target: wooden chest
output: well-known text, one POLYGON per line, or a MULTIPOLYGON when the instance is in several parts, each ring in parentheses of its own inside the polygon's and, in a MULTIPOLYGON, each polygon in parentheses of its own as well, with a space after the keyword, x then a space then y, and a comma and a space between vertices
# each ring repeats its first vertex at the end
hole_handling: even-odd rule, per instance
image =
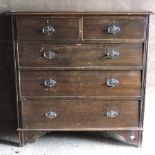
POLYGON ((141 145, 142 139, 144 108, 145 90, 146 72, 147 50, 149 19, 149 13, 145 12, 127 13, 85 12, 53 12, 49 13, 20 12, 16 13, 11 13, 12 17, 12 21, 14 50, 16 77, 17 99, 18 127, 20 142, 21 146, 26 143, 35 141, 38 137, 47 132, 54 131, 111 131, 123 137, 126 143, 137 145, 141 145))

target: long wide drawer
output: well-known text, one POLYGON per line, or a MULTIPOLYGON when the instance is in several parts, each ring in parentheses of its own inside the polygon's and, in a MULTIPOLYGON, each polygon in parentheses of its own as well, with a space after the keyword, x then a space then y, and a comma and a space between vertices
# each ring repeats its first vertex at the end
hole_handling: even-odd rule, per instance
POLYGON ((139 117, 139 102, 135 100, 115 100, 111 101, 101 100, 52 100, 48 99, 38 100, 33 99, 29 100, 22 101, 21 109, 22 117, 22 128, 27 129, 60 129, 58 130, 69 129, 95 129, 119 127, 119 128, 124 127, 138 127, 139 117))
POLYGON ((88 68, 92 69, 95 68, 99 69, 100 68, 113 67, 117 67, 115 66, 122 68, 124 67, 129 68, 136 68, 134 67, 141 68, 142 66, 142 59, 143 45, 141 44, 83 44, 75 45, 69 44, 71 45, 60 44, 62 45, 56 44, 37 44, 21 43, 18 45, 19 65, 21 67, 48 67, 52 68, 59 67, 65 68, 68 67, 72 68, 77 67, 88 68))
POLYGON ((21 71, 20 74, 20 95, 23 96, 119 96, 128 96, 135 97, 140 96, 141 82, 141 72, 139 71, 21 71))
POLYGON ((24 17, 26 18, 17 18, 16 22, 17 30, 17 38, 18 40, 29 41, 54 41, 52 42, 58 41, 56 42, 63 41, 63 42, 74 41, 79 40, 79 18, 56 18, 28 18, 24 17))
POLYGON ((100 17, 84 17, 83 22, 83 35, 84 39, 93 40, 100 40, 98 39, 105 40, 109 39, 113 40, 117 40, 118 39, 124 41, 124 39, 131 39, 144 40, 145 28, 146 24, 145 17, 141 16, 102 16, 100 17))

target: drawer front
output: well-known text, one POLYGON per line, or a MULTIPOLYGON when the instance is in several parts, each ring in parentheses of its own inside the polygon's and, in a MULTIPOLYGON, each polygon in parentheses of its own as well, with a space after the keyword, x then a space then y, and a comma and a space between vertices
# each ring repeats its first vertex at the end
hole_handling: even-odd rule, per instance
POLYGON ((142 54, 143 48, 142 44, 101 44, 97 45, 97 44, 72 45, 68 45, 60 44, 62 45, 55 44, 57 45, 45 44, 32 44, 22 43, 18 45, 19 65, 21 67, 72 67, 70 68, 77 67, 87 67, 92 68, 101 67, 99 68, 111 66, 116 67, 142 67, 142 54))
POLYGON ((79 39, 79 19, 77 18, 46 18, 32 18, 34 19, 28 18, 17 18, 16 22, 17 30, 17 38, 18 40, 33 41, 54 41, 52 42, 59 41, 67 42, 70 41, 75 41, 79 39))
POLYGON ((138 101, 130 100, 111 101, 99 100, 53 100, 47 99, 41 100, 37 100, 27 100, 23 101, 21 108, 22 114, 22 124, 23 124, 22 128, 27 129, 57 129, 61 130, 66 129, 91 129, 98 128, 98 129, 102 128, 125 127, 138 127, 139 117, 139 105, 138 101))
POLYGON ((119 39, 123 41, 125 39, 134 39, 143 40, 144 38, 144 31, 146 24, 145 17, 139 16, 102 16, 100 17, 84 17, 84 22, 83 20, 84 26, 83 24, 84 34, 84 39, 102 39, 104 40, 109 39, 116 40, 114 39, 119 39))
POLYGON ((137 71, 21 71, 20 76, 20 94, 23 96, 136 96, 140 97, 141 81, 141 72, 137 71))

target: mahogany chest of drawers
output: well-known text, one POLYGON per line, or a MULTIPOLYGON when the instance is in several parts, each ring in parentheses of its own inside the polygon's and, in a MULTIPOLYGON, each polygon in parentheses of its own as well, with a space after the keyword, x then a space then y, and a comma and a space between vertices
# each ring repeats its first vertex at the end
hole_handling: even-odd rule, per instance
POLYGON ((19 133, 20 145, 35 141, 40 136, 47 132, 54 131, 111 131, 121 136, 127 144, 141 145, 142 139, 144 108, 146 73, 147 50, 149 19, 149 13, 145 12, 130 13, 84 12, 53 12, 49 13, 19 12, 11 13, 12 17, 13 39, 16 77, 17 99, 18 129, 19 133))

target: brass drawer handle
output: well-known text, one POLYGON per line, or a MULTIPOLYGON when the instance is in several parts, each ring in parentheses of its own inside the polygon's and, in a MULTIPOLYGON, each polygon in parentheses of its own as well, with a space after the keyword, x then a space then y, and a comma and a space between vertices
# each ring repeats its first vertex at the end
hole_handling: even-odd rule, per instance
POLYGON ((58 116, 56 112, 51 111, 46 113, 45 112, 45 117, 51 119, 52 119, 58 116))
POLYGON ((112 110, 107 112, 106 113, 105 115, 110 118, 114 118, 118 116, 118 112, 112 110))
POLYGON ((55 58, 55 52, 50 51, 46 51, 43 53, 43 57, 46 59, 50 60, 54 58, 55 58))
POLYGON ((109 32, 107 33, 114 34, 119 33, 121 31, 120 27, 113 25, 109 27, 108 27, 107 31, 109 32))
POLYGON ((52 87, 56 85, 58 83, 56 81, 52 79, 49 79, 44 81, 44 86, 47 87, 52 87))
POLYGON ((111 59, 118 58, 120 54, 118 51, 112 50, 106 53, 106 58, 111 59))
POLYGON ((55 29, 50 25, 48 25, 42 28, 42 32, 43 34, 47 34, 55 32, 55 29))
POLYGON ((118 85, 119 83, 119 81, 115 79, 111 78, 113 79, 110 79, 106 81, 106 85, 110 87, 114 87, 118 85))

